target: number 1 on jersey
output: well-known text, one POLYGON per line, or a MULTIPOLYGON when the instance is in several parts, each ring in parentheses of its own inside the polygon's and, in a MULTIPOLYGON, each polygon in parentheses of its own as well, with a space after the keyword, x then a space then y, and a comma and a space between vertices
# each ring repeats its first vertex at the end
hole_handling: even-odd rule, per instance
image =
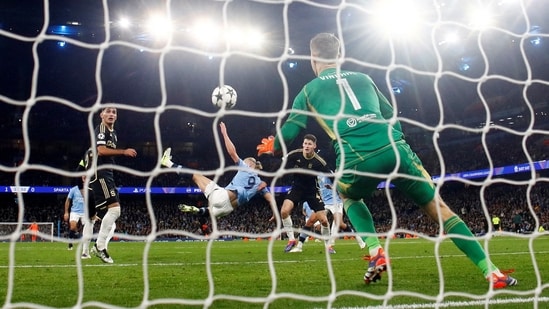
POLYGON ((344 79, 339 79, 337 80, 337 84, 342 86, 354 109, 357 110, 361 109, 361 106, 356 96, 347 80, 348 79, 342 78, 344 79))

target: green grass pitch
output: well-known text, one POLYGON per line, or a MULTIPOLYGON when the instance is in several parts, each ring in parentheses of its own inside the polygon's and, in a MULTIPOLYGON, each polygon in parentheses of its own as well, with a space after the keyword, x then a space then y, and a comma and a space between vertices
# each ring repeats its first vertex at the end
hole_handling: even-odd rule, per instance
POLYGON ((549 308, 549 236, 521 236, 496 236, 485 243, 494 262, 502 269, 515 269, 513 276, 519 280, 519 285, 489 294, 489 286, 477 268, 447 240, 440 243, 425 239, 396 239, 388 241, 388 251, 392 266, 380 282, 365 285, 362 279, 366 266, 363 256, 366 252, 360 249, 354 240, 337 240, 335 246, 337 253, 327 257, 323 244, 312 241, 306 242, 303 253, 283 253, 284 241, 255 240, 176 242, 112 242, 109 249, 115 263, 111 265, 104 264, 97 258, 79 262, 76 258, 79 250, 67 251, 66 243, 54 242, 20 243, 0 242, 0 303, 5 307, 27 308, 35 305, 57 308, 81 307, 90 308, 118 307, 169 308, 385 308, 435 308, 438 300, 439 307, 480 308, 549 308))

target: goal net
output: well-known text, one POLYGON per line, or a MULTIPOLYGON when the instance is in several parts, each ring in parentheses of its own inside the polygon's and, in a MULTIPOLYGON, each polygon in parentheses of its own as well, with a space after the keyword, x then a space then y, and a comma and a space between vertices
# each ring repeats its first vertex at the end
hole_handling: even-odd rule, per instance
POLYGON ((54 222, 44 222, 24 223, 0 222, 0 241, 14 241, 31 242, 44 241, 53 242, 54 238, 54 222))
MULTIPOLYGON (((10 196, 0 206, 0 219, 12 215, 18 223, 0 223, 1 264, 0 302, 5 307, 160 307, 173 305, 232 308, 347 308, 548 307, 547 225, 549 221, 548 175, 549 125, 549 35, 548 2, 531 0, 319 0, 281 0, 35 1, 3 0, 0 6, 0 43, 4 51, 0 63, 0 126, 4 142, 0 143, 0 198, 10 196), (293 99, 315 75, 311 68, 309 40, 320 31, 336 34, 342 44, 340 68, 367 73, 396 110, 391 121, 400 121, 406 139, 432 176, 438 193, 467 224, 491 261, 519 280, 519 285, 495 291, 480 271, 454 246, 441 227, 390 185, 397 175, 377 175, 381 186, 367 203, 390 264, 380 281, 366 285, 362 279, 368 267, 368 248, 361 250, 353 238, 372 236, 341 231, 333 235, 336 254, 326 253, 322 237, 315 233, 299 254, 285 254, 286 235, 278 209, 255 201, 218 220, 180 213, 178 204, 206 206, 207 201, 191 180, 161 166, 162 151, 171 146, 173 161, 183 166, 179 172, 206 176, 224 187, 239 169, 228 154, 219 126, 223 121, 241 158, 257 157, 256 147, 264 137, 277 134, 291 110, 293 99), (63 240, 54 241, 54 223, 39 222, 36 241, 54 242, 29 246, 35 236, 25 221, 29 212, 41 221, 61 221, 67 190, 83 174, 74 171, 85 150, 95 146, 94 130, 103 107, 117 107, 118 149, 135 148, 138 157, 117 156, 113 167, 121 194, 121 216, 117 221, 116 239, 123 241, 108 248, 115 262, 102 269, 99 259, 82 260, 76 249, 69 257, 63 240), (36 274, 56 286, 70 287, 58 298, 45 297, 24 288, 36 274), (213 89, 229 84, 235 91, 231 109, 212 98, 213 89), (40 203, 26 198, 41 193, 59 196, 48 208, 31 207, 40 203), (14 195, 25 203, 9 206, 14 195), (27 259, 34 246, 39 258, 27 259)), ((281 208, 294 172, 277 157, 260 156, 263 177, 281 208)), ((310 115, 306 133, 316 134, 319 153, 333 170, 339 171, 331 140, 310 115)), ((291 215, 297 237, 305 222, 301 205, 295 205, 291 215)), ((292 145, 284 145, 284 154, 301 147, 301 134, 292 145)))

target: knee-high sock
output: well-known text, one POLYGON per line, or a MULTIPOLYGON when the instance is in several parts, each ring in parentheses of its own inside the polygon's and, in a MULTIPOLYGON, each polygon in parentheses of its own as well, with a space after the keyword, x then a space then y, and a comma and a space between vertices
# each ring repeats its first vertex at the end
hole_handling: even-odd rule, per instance
POLYGON ((295 240, 295 237, 293 229, 293 223, 290 215, 286 219, 282 219, 282 223, 285 231, 290 241, 293 240, 295 240))
POLYGON ((83 227, 83 231, 82 242, 83 240, 82 254, 89 255, 89 248, 92 236, 93 236, 93 228, 95 221, 87 220, 86 221, 83 227))
POLYGON ((120 207, 113 207, 108 209, 107 213, 106 213, 101 222, 101 226, 99 232, 96 244, 99 251, 105 249, 106 244, 108 236, 113 226, 120 215, 121 210, 120 207))
POLYGON ((488 260, 485 251, 477 240, 473 239, 473 234, 464 222, 456 215, 447 220, 443 225, 444 230, 448 235, 455 234, 463 236, 470 237, 471 239, 467 239, 452 237, 450 236, 451 239, 458 248, 480 269, 485 277, 498 270, 498 269, 492 262, 488 260))
POLYGON ((113 223, 112 227, 106 239, 105 248, 106 249, 108 249, 108 244, 109 246, 110 241, 114 235, 116 228, 116 223, 113 223))
MULTIPOLYGON (((356 231, 360 233, 376 233, 375 228, 372 216, 370 212, 365 203, 361 202, 363 201, 347 199, 344 204, 344 207, 348 217, 356 231)), ((368 236, 365 240, 367 246, 371 254, 377 250, 381 245, 378 237, 374 236, 368 236)))
POLYGON ((330 236, 330 230, 329 226, 327 226, 321 225, 321 235, 323 236, 324 240, 326 246, 329 246, 333 244, 333 240, 330 236))
POLYGON ((339 224, 334 220, 332 223, 330 231, 330 237, 328 245, 334 245, 335 243, 335 238, 338 237, 337 235, 339 231, 339 224))

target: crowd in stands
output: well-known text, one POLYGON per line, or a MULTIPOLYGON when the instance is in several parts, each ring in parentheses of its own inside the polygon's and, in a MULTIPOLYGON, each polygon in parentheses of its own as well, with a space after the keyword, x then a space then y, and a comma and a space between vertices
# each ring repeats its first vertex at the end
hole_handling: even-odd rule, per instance
MULTIPOLYGON (((541 224, 548 230, 549 217, 548 181, 538 181, 528 190, 532 173, 507 176, 510 180, 517 175, 516 184, 493 183, 489 185, 481 179, 470 185, 455 181, 441 186, 441 195, 455 212, 459 213, 475 234, 481 235, 489 230, 491 214, 497 214, 502 220, 502 228, 506 231, 514 231, 513 218, 520 214, 522 227, 519 232, 532 232, 541 224)), ((453 143, 451 134, 440 137, 445 141, 436 147, 430 142, 420 141, 417 135, 410 138, 410 143, 420 145, 415 147, 427 170, 433 175, 439 175, 443 170, 448 173, 487 168, 491 160, 493 167, 529 162, 524 147, 532 161, 546 160, 549 147, 546 136, 533 136, 524 142, 524 136, 501 132, 488 137, 484 145, 478 133, 453 143)), ((182 202, 197 205, 207 202, 201 194, 187 195, 163 194, 152 194, 148 208, 145 194, 123 194, 122 198, 122 214, 117 223, 117 233, 135 236, 146 236, 152 232, 151 210, 154 214, 157 232, 163 237, 182 237, 176 231, 185 231, 199 235, 203 234, 202 226, 204 222, 196 216, 181 214, 176 207, 182 202)), ((440 233, 438 225, 432 223, 408 199, 401 197, 397 191, 391 189, 391 201, 386 197, 384 190, 379 190, 367 203, 374 217, 378 231, 384 233, 394 228, 434 236, 440 233)), ((62 218, 65 194, 24 194, 21 202, 11 193, 2 193, 0 197, 0 217, 2 222, 18 222, 20 207, 24 201, 23 222, 59 222, 62 218)), ((259 197, 249 205, 236 209, 230 216, 218 219, 217 226, 219 230, 254 234, 269 233, 275 230, 277 224, 269 221, 274 211, 259 197)), ((68 185, 67 177, 36 169, 30 169, 18 175, 22 185, 68 185)), ((193 186, 174 173, 165 172, 154 176, 151 182, 151 186, 193 186)), ((129 187, 146 186, 148 178, 117 172, 118 185, 129 187)), ((195 158, 190 161, 193 167, 210 172, 211 177, 215 176, 211 172, 219 168, 218 162, 204 158, 195 158)), ((143 170, 156 165, 156 158, 144 157, 134 161, 132 168, 143 170)), ((279 161, 261 158, 266 171, 276 172, 279 161)), ((13 185, 15 173, 1 172, 0 177, 2 184, 13 185)), ((302 226, 303 222, 300 207, 295 208, 292 219, 296 227, 302 226)), ((234 172, 230 172, 220 176, 216 179, 219 184, 227 184, 234 172)), ((290 177, 276 178, 275 186, 285 186, 289 184, 290 177)), ((64 235, 66 227, 61 223, 56 235, 64 235)), ((547 178, 548 172, 543 170, 538 176, 547 178)), ((277 199, 284 197, 277 194, 277 199)), ((326 159, 331 160, 328 153, 326 159)), ((269 182, 275 181, 267 178, 269 182)))
MULTIPOLYGON (((549 190, 547 182, 539 182, 529 190, 527 185, 494 184, 483 188, 475 186, 466 187, 461 183, 450 183, 441 187, 441 194, 445 200, 468 224, 475 235, 483 235, 490 229, 491 216, 495 214, 500 217, 503 231, 509 232, 530 233, 538 229, 540 225, 549 228, 549 198, 545 193, 549 190), (517 214, 521 216, 521 229, 516 231, 513 222, 517 214)), ((177 205, 181 203, 204 204, 205 200, 201 194, 189 195, 151 195, 149 208, 145 194, 123 194, 122 199, 122 214, 117 223, 116 232, 123 235, 145 237, 152 233, 151 211, 156 223, 157 238, 167 238, 174 239, 187 237, 181 231, 204 236, 202 228, 204 218, 179 212, 177 205)), ((396 232, 396 237, 403 237, 407 234, 418 234, 435 237, 441 233, 439 227, 428 218, 410 201, 392 189, 390 199, 386 197, 385 190, 379 190, 367 203, 371 210, 379 233, 396 232)), ((235 210, 231 215, 218 219, 217 228, 225 234, 237 233, 251 233, 250 237, 275 231, 276 223, 268 221, 274 213, 270 206, 261 198, 255 198, 250 204, 235 210)), ((25 194, 24 200, 23 222, 54 222, 55 236, 65 237, 67 227, 62 221, 63 211, 63 197, 51 194, 43 195, 25 194)), ((2 195, 0 213, 3 222, 17 222, 21 203, 8 195, 2 195)), ((302 227, 304 222, 300 207, 296 207, 292 215, 295 227, 302 227)), ((279 207, 283 196, 277 195, 279 207)))
MULTIPOLYGON (((514 134, 496 130, 484 136, 480 133, 471 133, 461 130, 443 130, 437 138, 433 139, 433 132, 427 131, 406 135, 407 140, 418 154, 427 170, 433 176, 442 174, 443 169, 446 174, 488 168, 491 162, 493 167, 498 167, 528 162, 529 158, 533 161, 546 160, 549 147, 549 137, 542 134, 514 134)), ((59 174, 48 172, 35 167, 17 175, 22 185, 32 186, 47 185, 67 185, 67 178, 59 174)), ((178 156, 177 162, 187 167, 203 171, 210 171, 210 176, 220 167, 218 156, 196 153, 188 156, 178 156)), ((39 161, 34 160, 33 152, 29 163, 59 168, 69 172, 74 170, 80 158, 80 153, 73 158, 61 156, 57 153, 41 155, 39 161)), ((156 167, 158 162, 157 151, 140 152, 138 148, 139 160, 127 160, 123 158, 117 158, 117 164, 142 172, 150 171, 156 167)), ((151 186, 187 186, 192 184, 184 181, 173 173, 164 173, 153 177, 151 186)), ((119 172, 116 180, 119 185, 128 187, 143 186, 147 183, 148 177, 140 176, 119 172)), ((261 157, 265 171, 275 172, 280 165, 280 159, 265 158, 261 157)), ((323 144, 319 143, 322 156, 329 162, 334 162, 334 156, 330 143, 323 144)), ((0 172, 0 184, 14 184, 15 172, 0 172)), ((22 160, 22 155, 18 155, 12 160, 4 159, 0 160, 0 164, 9 167, 16 166, 18 161, 22 160)), ((283 177, 278 180, 277 186, 288 185, 289 177, 283 177)), ((222 175, 219 183, 230 180, 231 175, 222 175)), ((208 149, 203 151, 210 154, 217 150, 208 149)), ((177 153, 178 149, 174 149, 173 153, 177 153)))

